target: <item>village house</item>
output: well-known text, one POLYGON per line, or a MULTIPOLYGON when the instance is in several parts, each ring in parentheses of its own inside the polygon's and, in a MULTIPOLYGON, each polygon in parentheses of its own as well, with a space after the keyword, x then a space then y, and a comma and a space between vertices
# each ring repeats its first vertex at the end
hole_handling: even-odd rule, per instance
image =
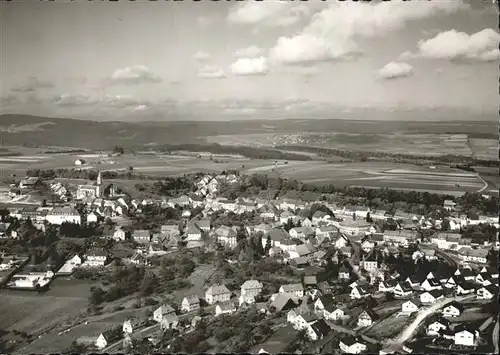
POLYGON ((192 295, 184 297, 181 303, 181 312, 191 312, 199 309, 200 307, 200 302, 199 298, 195 295, 192 295))
POLYGON ((377 271, 378 269, 378 261, 373 258, 375 257, 372 256, 368 258, 360 261, 360 267, 367 271, 371 273, 377 271))
POLYGON ((455 301, 454 301, 442 309, 442 315, 445 317, 457 317, 461 315, 463 313, 464 309, 463 305, 455 301))
POLYGON ((351 289, 350 296, 351 299, 359 299, 364 298, 370 295, 367 291, 363 286, 356 286, 351 289))
POLYGON ((150 243, 151 239, 151 231, 149 230, 134 230, 133 235, 133 240, 138 243, 142 244, 146 244, 150 243))
POLYGON ((489 253, 489 250, 485 248, 481 248, 475 249, 468 247, 463 247, 458 250, 459 257, 464 261, 486 264, 487 262, 487 257, 489 253))
POLYGON ((339 280, 349 280, 350 278, 350 271, 346 266, 342 265, 339 269, 338 276, 339 280))
POLYGON ((335 240, 334 245, 336 249, 340 249, 348 246, 349 245, 349 241, 345 235, 342 234, 335 240))
POLYGON ((284 294, 277 294, 275 298, 271 298, 271 303, 269 307, 269 310, 274 309, 276 313, 287 311, 297 306, 298 302, 299 302, 297 297, 293 296, 291 296, 288 294, 282 293, 284 294))
POLYGON ((423 290, 428 291, 437 290, 441 290, 442 288, 442 284, 437 280, 433 278, 429 279, 427 279, 422 282, 421 287, 423 290))
POLYGON ((74 208, 70 206, 65 206, 61 207, 57 207, 53 208, 50 212, 48 212, 45 218, 48 223, 56 225, 60 225, 66 222, 67 223, 81 224, 81 216, 79 212, 74 208))
POLYGON ((482 299, 486 300, 491 299, 497 295, 498 295, 498 286, 491 284, 491 285, 480 287, 482 288, 477 289, 476 293, 477 295, 477 299, 482 299))
POLYGON ((42 182, 41 182, 40 178, 36 177, 28 177, 24 179, 22 179, 19 183, 19 188, 22 189, 34 189, 40 186, 41 186, 42 182))
POLYGON ((394 290, 393 292, 396 297, 400 297, 401 298, 407 297, 413 294, 413 290, 411 286, 408 282, 398 282, 396 286, 395 285, 394 290))
POLYGON ((290 240, 290 235, 284 229, 280 228, 276 228, 271 230, 267 236, 262 237, 262 244, 263 248, 265 248, 267 243, 268 238, 268 236, 271 242, 271 247, 280 247, 282 243, 286 240, 290 240))
POLYGON ((371 326, 375 320, 376 321, 379 317, 378 316, 373 310, 369 309, 364 309, 361 313, 358 318, 358 319, 357 323, 358 327, 364 327, 371 326))
POLYGON ((499 277, 499 270, 495 267, 487 267, 483 266, 480 270, 479 272, 482 273, 489 273, 493 279, 498 279, 499 277))
POLYGON ((402 302, 401 309, 402 307, 401 312, 404 315, 408 315, 408 316, 415 312, 417 312, 420 308, 422 303, 421 302, 419 299, 412 299, 414 300, 409 300, 403 303, 402 302))
POLYGON ((420 299, 421 303, 427 305, 435 303, 438 299, 440 299, 444 298, 442 291, 438 290, 434 290, 426 292, 425 292, 420 295, 420 299))
POLYGON ((395 230, 397 231, 385 230, 383 236, 384 242, 389 244, 402 246, 405 247, 411 243, 416 241, 417 237, 416 232, 407 230, 395 230))
POLYGON ((351 236, 360 234, 364 235, 377 232, 376 230, 372 225, 372 224, 361 219, 357 219, 353 220, 348 219, 338 223, 338 225, 340 232, 351 236))
POLYGON ((256 297, 261 294, 263 288, 263 284, 260 282, 256 280, 247 280, 242 284, 240 289, 241 291, 241 295, 244 296, 249 296, 256 297))
POLYGON ((188 226, 186 232, 188 242, 189 241, 200 241, 202 237, 202 230, 198 227, 196 223, 192 223, 192 221, 188 226))
POLYGON ((214 231, 214 235, 216 236, 217 242, 221 244, 230 248, 235 248, 237 245, 237 231, 236 227, 221 226, 214 231))
POLYGON ((447 288, 454 288, 458 286, 456 285, 462 284, 466 282, 464 277, 461 275, 453 275, 444 283, 444 287, 447 288))
POLYGON ((226 314, 231 314, 235 312, 236 310, 236 306, 233 302, 229 301, 223 301, 219 303, 218 303, 215 308, 215 316, 218 316, 226 314))
POLYGON ((379 282, 378 289, 381 292, 391 293, 395 291, 394 290, 399 281, 393 279, 391 280, 383 281, 379 282))
POLYGON ((330 326, 326 323, 324 319, 318 319, 318 320, 309 326, 306 331, 306 334, 311 341, 316 341, 320 339, 322 339, 326 336, 331 332, 331 330, 330 326))
POLYGON ((132 333, 139 328, 141 323, 139 319, 136 318, 125 320, 122 326, 122 332, 125 333, 131 334, 132 333))
POLYGON ((94 267, 101 267, 105 265, 107 261, 108 257, 108 253, 105 249, 101 248, 93 248, 88 251, 86 255, 85 266, 94 267))
POLYGON ((229 301, 231 297, 231 293, 227 288, 225 285, 216 284, 212 286, 206 291, 205 298, 206 302, 210 305, 212 305, 216 303, 229 301))
POLYGON ((460 324, 455 328, 454 333, 454 345, 471 346, 469 347, 477 346, 479 335, 479 331, 473 328, 466 324, 460 324))
POLYGON ((351 258, 352 257, 352 253, 353 249, 349 244, 349 246, 343 247, 339 249, 339 253, 347 258, 351 258))
POLYGON ((116 241, 124 241, 126 238, 126 232, 121 227, 117 227, 113 234, 112 239, 116 241))
POLYGON ((295 218, 295 215, 292 213, 288 211, 283 211, 280 215, 279 219, 281 225, 285 225, 287 224, 289 220, 293 223, 295 218))
POLYGON ((163 316, 160 322, 160 328, 163 332, 164 331, 168 329, 176 329, 179 323, 179 319, 177 315, 174 313, 172 314, 168 314, 163 316))
POLYGON ((175 315, 175 310, 172 306, 165 304, 156 309, 153 313, 153 319, 157 322, 161 322, 161 320, 165 317, 169 315, 175 315))
POLYGON ((356 337, 351 336, 347 336, 339 341, 339 347, 342 352, 348 354, 359 354, 364 352, 368 349, 366 345, 363 341, 356 337))
POLYGON ((449 211, 451 211, 455 209, 456 203, 454 201, 450 200, 444 200, 443 205, 443 209, 449 211))
POLYGON ((99 349, 103 349, 110 344, 119 339, 120 333, 113 330, 109 330, 104 332, 100 334, 95 342, 95 346, 99 349))
POLYGON ((470 294, 475 292, 475 286, 468 282, 464 282, 459 284, 458 284, 455 291, 457 295, 463 295, 470 294))
POLYGON ((427 335, 432 336, 438 336, 441 332, 446 330, 449 329, 450 322, 446 319, 441 317, 436 319, 435 316, 434 318, 430 320, 429 324, 427 326, 427 335))
POLYGON ((93 211, 88 214, 87 215, 86 219, 87 223, 97 223, 100 219, 101 218, 99 214, 94 211, 93 211))
POLYGON ((301 257, 308 257, 312 255, 315 250, 315 249, 311 244, 307 243, 308 244, 300 244, 296 246, 294 250, 293 249, 288 251, 289 255, 291 259, 295 259, 301 257))
POLYGON ((437 232, 431 239, 431 243, 436 244, 436 246, 440 249, 446 250, 450 250, 458 247, 461 238, 460 234, 456 233, 448 232, 437 232))
POLYGON ((302 284, 298 283, 297 284, 293 284, 283 285, 279 288, 279 293, 282 294, 288 294, 288 295, 296 297, 301 298, 304 296, 304 289, 302 284))
POLYGON ((276 220, 278 216, 278 211, 275 207, 270 204, 266 204, 259 208, 258 211, 260 213, 260 217, 264 220, 276 220))
POLYGON ((312 215, 312 219, 311 220, 313 225, 317 225, 321 223, 321 222, 325 222, 331 219, 331 216, 327 213, 323 211, 317 211, 312 215))
POLYGON ((299 239, 303 241, 307 240, 307 238, 314 235, 315 234, 313 229, 309 227, 305 227, 304 226, 300 227, 295 227, 291 229, 290 228, 289 234, 292 238, 296 238, 299 239))
POLYGON ((293 325, 295 329, 299 330, 306 329, 319 319, 318 318, 315 314, 308 312, 306 313, 301 313, 294 317, 291 317, 291 320, 290 320, 293 325))

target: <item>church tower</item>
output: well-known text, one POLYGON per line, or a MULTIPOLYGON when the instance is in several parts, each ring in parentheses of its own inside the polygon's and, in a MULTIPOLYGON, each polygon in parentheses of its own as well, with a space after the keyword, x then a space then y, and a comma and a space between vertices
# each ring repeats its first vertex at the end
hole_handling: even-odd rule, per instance
POLYGON ((101 172, 100 170, 97 177, 96 186, 96 197, 101 197, 101 193, 102 193, 101 189, 102 183, 102 177, 101 172))

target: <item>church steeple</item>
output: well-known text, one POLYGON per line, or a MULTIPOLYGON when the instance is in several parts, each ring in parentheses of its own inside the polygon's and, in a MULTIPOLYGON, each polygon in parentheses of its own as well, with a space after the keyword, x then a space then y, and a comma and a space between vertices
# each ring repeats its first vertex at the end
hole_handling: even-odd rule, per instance
POLYGON ((96 184, 99 186, 103 185, 102 184, 102 176, 100 170, 98 173, 96 184))

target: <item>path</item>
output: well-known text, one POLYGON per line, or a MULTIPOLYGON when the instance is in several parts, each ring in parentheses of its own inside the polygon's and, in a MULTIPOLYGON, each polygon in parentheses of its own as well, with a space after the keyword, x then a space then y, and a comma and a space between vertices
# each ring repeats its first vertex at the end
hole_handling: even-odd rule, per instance
POLYGON ((480 173, 476 173, 476 177, 484 183, 484 186, 476 192, 479 193, 480 193, 487 189, 489 185, 488 184, 479 174, 480 173))
POLYGON ((386 340, 385 345, 391 346, 392 345, 398 345, 402 344, 412 337, 415 332, 423 321, 428 317, 435 313, 447 304, 453 301, 463 301, 463 300, 475 297, 475 295, 466 295, 468 296, 451 297, 445 298, 437 302, 429 307, 422 310, 418 314, 414 321, 407 326, 396 338, 388 339, 386 340))

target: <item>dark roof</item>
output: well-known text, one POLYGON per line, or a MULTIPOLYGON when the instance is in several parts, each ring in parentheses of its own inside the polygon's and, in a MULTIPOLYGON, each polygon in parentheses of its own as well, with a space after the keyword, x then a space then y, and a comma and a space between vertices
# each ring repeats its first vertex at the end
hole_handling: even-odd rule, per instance
POLYGON ((450 306, 454 307, 462 313, 464 309, 464 306, 462 304, 455 301, 452 302, 445 307, 444 308, 450 307, 450 306))
POLYGON ((351 346, 361 341, 356 337, 351 336, 347 336, 341 340, 340 341, 347 346, 351 346))
POLYGON ((360 317, 363 314, 367 314, 371 319, 372 321, 377 319, 379 318, 378 314, 373 311, 373 310, 369 308, 365 308, 363 312, 361 312, 360 317))
POLYGON ((316 334, 321 336, 325 336, 329 334, 331 330, 330 326, 323 320, 325 319, 319 319, 319 320, 312 324, 311 327, 316 334))
POLYGON ((443 292, 440 290, 431 290, 433 291, 429 291, 429 295, 430 294, 435 298, 437 298, 443 296, 443 292))

